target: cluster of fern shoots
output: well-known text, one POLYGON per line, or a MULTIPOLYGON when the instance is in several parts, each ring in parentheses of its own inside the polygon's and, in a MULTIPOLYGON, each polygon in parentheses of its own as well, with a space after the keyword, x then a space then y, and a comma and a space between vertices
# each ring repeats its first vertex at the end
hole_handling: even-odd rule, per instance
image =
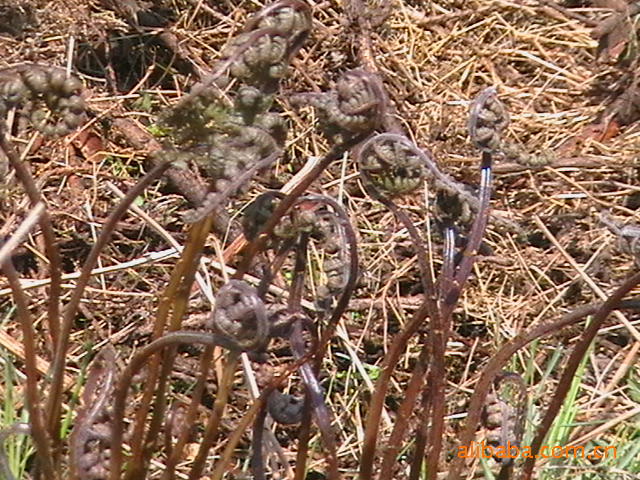
MULTIPOLYGON (((490 217, 492 161, 509 155, 509 142, 503 137, 510 118, 494 87, 485 88, 469 103, 469 137, 480 153, 478 189, 461 185, 439 169, 434 158, 400 131, 385 131, 390 102, 378 74, 359 68, 341 73, 330 90, 320 93, 299 93, 290 98, 291 105, 312 107, 331 148, 288 193, 267 190, 247 206, 240 221, 247 242, 231 276, 215 292, 211 313, 200 330, 183 327, 205 242, 233 195, 246 190, 257 174, 285 157, 287 123, 275 107, 280 83, 312 29, 311 9, 303 0, 279 0, 256 13, 229 43, 214 70, 159 119, 167 134, 155 165, 129 192, 111 213, 85 261, 70 298, 61 302, 61 258, 54 226, 44 198, 9 135, 30 127, 47 136, 63 136, 81 125, 86 115, 81 82, 63 70, 32 63, 0 71, 0 115, 17 112, 11 132, 0 122, 0 149, 28 196, 32 211, 0 252, 1 268, 12 290, 24 348, 26 379, 25 402, 30 422, 2 434, 31 434, 36 452, 32 468, 33 478, 85 480, 136 480, 150 477, 152 459, 163 465, 154 478, 173 479, 185 472, 188 479, 222 479, 237 456, 239 442, 250 437, 251 451, 248 466, 254 479, 265 479, 277 469, 290 472, 296 480, 306 478, 311 435, 319 430, 326 462, 326 479, 337 480, 343 476, 333 416, 320 380, 322 363, 355 289, 359 271, 357 235, 342 204, 330 196, 311 193, 311 185, 331 163, 347 154, 356 164, 367 193, 391 211, 408 231, 417 257, 423 295, 422 304, 392 339, 366 410, 366 424, 357 477, 361 480, 399 478, 435 480, 444 471, 449 480, 459 479, 466 465, 461 457, 445 462, 446 379, 445 350, 452 331, 452 316, 476 260, 490 217), (150 341, 137 349, 125 368, 119 371, 116 348, 109 345, 97 354, 89 369, 70 437, 61 436, 61 415, 66 393, 64 382, 70 338, 81 299, 102 251, 135 198, 171 168, 196 168, 209 181, 209 192, 203 202, 185 215, 188 237, 171 277, 158 298, 150 341), (38 341, 30 308, 10 254, 36 222, 43 233, 51 277, 46 327, 52 358, 50 375, 42 378, 36 367, 38 341), (228 403, 233 400, 237 369, 267 362, 274 341, 287 344, 293 361, 263 384, 227 439, 222 437, 221 428, 228 403), (432 267, 426 241, 413 219, 394 202, 424 186, 426 181, 436 196, 430 214, 442 238, 437 269, 432 267), (180 346, 197 346, 199 370, 177 429, 171 419, 175 411, 169 394, 171 377, 180 346), (390 433, 383 439, 381 418, 389 385, 407 345, 417 339, 420 350, 390 433), (224 366, 207 420, 200 425, 198 415, 217 349, 224 351, 224 366), (298 426, 295 462, 290 466, 269 426, 272 422, 298 426), (270 295, 273 280, 287 269, 288 287, 283 302, 270 295), (309 278, 308 258, 311 247, 321 254, 320 278, 309 278), (283 384, 297 371, 301 395, 282 392, 283 384), (198 449, 192 461, 185 466, 186 445, 193 440, 196 425, 198 449), (398 458, 410 443, 408 467, 401 470, 398 458), (411 419, 419 420, 416 436, 408 441, 411 419)), ((640 280, 640 273, 629 278, 604 304, 584 307, 563 318, 530 327, 505 344, 486 365, 472 395, 459 445, 469 445, 483 421, 494 445, 521 442, 526 388, 518 376, 502 370, 512 355, 532 341, 594 315, 571 354, 531 447, 537 452, 566 395, 574 372, 603 322, 613 309, 638 307, 636 301, 622 299, 640 280), (508 383, 519 393, 508 398, 499 392, 508 383)), ((500 478, 531 478, 535 459, 499 464, 500 478)), ((3 455, 0 465, 10 480, 3 455)))

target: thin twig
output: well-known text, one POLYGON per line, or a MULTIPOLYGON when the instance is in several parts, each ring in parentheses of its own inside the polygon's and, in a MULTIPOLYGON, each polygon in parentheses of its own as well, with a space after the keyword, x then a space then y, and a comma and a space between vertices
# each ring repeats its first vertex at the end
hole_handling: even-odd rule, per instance
POLYGON ((33 207, 20 225, 9 239, 4 243, 0 249, 0 264, 3 264, 7 257, 11 255, 12 251, 20 244, 31 230, 39 221, 41 216, 45 210, 45 205, 43 202, 39 202, 33 207))

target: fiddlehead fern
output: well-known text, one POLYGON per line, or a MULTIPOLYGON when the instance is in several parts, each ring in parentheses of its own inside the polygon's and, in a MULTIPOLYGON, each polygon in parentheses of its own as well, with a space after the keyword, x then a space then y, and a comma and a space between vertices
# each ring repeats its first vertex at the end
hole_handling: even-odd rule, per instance
POLYGON ((423 160, 417 152, 417 148, 405 137, 393 134, 381 134, 371 139, 362 146, 358 156, 358 161, 360 172, 365 178, 369 182, 382 192, 391 196, 396 196, 410 193, 421 185, 428 175, 428 170, 423 160))
POLYGON ((251 468, 255 480, 263 480, 266 478, 264 452, 263 453, 264 445, 265 424, 267 413, 277 423, 284 425, 291 425, 298 424, 303 421, 305 405, 305 400, 290 394, 284 394, 277 389, 273 389, 270 393, 267 388, 263 393, 267 398, 266 403, 262 405, 253 425, 252 442, 251 468))
MULTIPOLYGON (((291 58, 299 50, 311 29, 311 17, 309 8, 305 3, 295 0, 282 0, 266 7, 248 20, 244 32, 235 38, 224 53, 222 58, 229 59, 229 75, 247 84, 256 86, 265 92, 271 92, 275 90, 280 79, 285 75, 291 58)), ((220 83, 225 83, 224 79, 220 83)))
MULTIPOLYGON (((250 110, 259 105, 259 112, 266 112, 273 101, 273 93, 277 88, 279 81, 285 74, 291 58, 298 51, 311 29, 311 17, 309 9, 305 3, 295 0, 283 0, 266 7, 249 19, 243 32, 232 39, 222 53, 222 58, 213 74, 202 82, 194 85, 189 93, 164 118, 164 123, 173 130, 172 134, 178 143, 189 141, 197 143, 205 140, 211 132, 211 124, 225 123, 225 118, 236 110, 246 108, 247 94, 252 97, 250 110), (223 92, 223 88, 229 84, 232 78, 239 80, 235 109, 233 103, 226 97, 232 92, 223 92)), ((254 122, 247 121, 245 114, 245 122, 250 125, 254 122)))
POLYGON ((324 308, 329 308, 328 302, 339 295, 346 286, 349 273, 348 251, 344 239, 344 234, 334 220, 336 219, 331 215, 319 215, 318 235, 318 239, 324 249, 324 253, 321 270, 326 278, 326 282, 318 286, 318 294, 317 304, 324 308))
MULTIPOLYGON (((325 281, 318 284, 316 304, 323 310, 331 310, 333 300, 345 294, 350 298, 357 273, 357 258, 353 259, 356 254, 354 233, 346 213, 331 197, 320 195, 308 195, 301 198, 301 202, 315 203, 313 228, 310 232, 310 238, 315 241, 319 249, 324 251, 321 269, 325 281)), ((336 309, 332 314, 329 329, 335 328, 331 323, 338 320, 334 317, 342 314, 342 307, 335 305, 336 309)))
POLYGON ((366 185, 374 187, 378 193, 372 192, 375 196, 385 195, 392 198, 413 192, 426 181, 435 190, 436 198, 434 214, 441 225, 467 224, 470 220, 473 212, 477 211, 479 207, 478 198, 469 187, 456 181, 440 170, 430 153, 421 149, 403 135, 388 133, 382 133, 372 137, 362 145, 357 154, 358 167, 366 185))
MULTIPOLYGON (((338 296, 348 282, 350 249, 346 242, 345 223, 350 223, 344 212, 335 211, 336 204, 331 198, 321 195, 307 195, 299 198, 294 204, 288 214, 284 216, 274 230, 274 239, 282 241, 287 240, 289 244, 301 234, 307 234, 311 240, 315 241, 319 249, 323 250, 321 271, 325 281, 318 285, 317 302, 324 310, 331 298, 338 296)), ((284 195, 279 192, 268 191, 255 198, 246 208, 242 220, 243 229, 246 239, 253 239, 266 223, 284 195)))
POLYGON ((285 425, 291 425, 300 423, 302 420, 304 403, 304 399, 290 394, 285 394, 276 389, 269 396, 267 400, 267 411, 276 422, 285 425))
POLYGON ((301 0, 280 0, 264 8, 248 20, 245 30, 253 30, 259 28, 272 28, 282 33, 287 37, 288 43, 288 54, 293 55, 300 48, 310 31, 312 21, 309 6, 301 0))
POLYGON ((257 294, 255 289, 243 281, 237 280, 231 280, 222 287, 216 296, 216 303, 215 308, 207 323, 208 327, 213 329, 220 338, 227 342, 228 348, 243 351, 259 350, 265 347, 268 340, 269 328, 266 310, 264 304, 257 294))
MULTIPOLYGON (((307 330, 310 334, 312 345, 309 351, 321 351, 319 359, 325 350, 330 337, 323 335, 322 345, 315 338, 313 321, 302 311, 301 300, 304 288, 307 258, 307 248, 310 241, 315 241, 318 248, 325 252, 322 262, 322 269, 327 278, 324 297, 340 296, 326 329, 332 332, 352 292, 357 268, 354 234, 348 227, 348 219, 338 203, 332 199, 321 195, 307 195, 297 199, 275 227, 274 236, 281 244, 277 251, 277 258, 287 253, 284 249, 293 249, 295 253, 295 265, 289 293, 288 307, 274 312, 270 317, 270 336, 289 338, 292 351, 297 358, 303 357, 309 349, 303 332, 307 330)), ((287 423, 303 421, 302 430, 306 431, 310 428, 311 412, 320 431, 326 448, 331 478, 337 478, 338 473, 335 441, 331 426, 331 415, 324 399, 324 392, 318 380, 318 366, 306 363, 301 366, 300 371, 307 395, 307 403, 275 393, 270 399, 270 411, 276 420, 287 423)), ((251 239, 264 228, 264 224, 278 207, 281 195, 275 192, 266 192, 255 199, 245 211, 245 232, 251 239)), ((254 427, 252 469, 257 480, 264 478, 264 462, 262 454, 262 432, 264 428, 264 411, 257 419, 254 427)), ((307 443, 306 434, 300 441, 296 471, 305 471, 307 443)), ((279 268, 280 263, 274 261, 270 268, 279 268)))
POLYGON ((117 373, 115 353, 113 347, 105 347, 94 360, 90 368, 82 399, 83 406, 78 415, 72 432, 70 444, 70 456, 71 478, 85 480, 107 480, 109 475, 109 464, 111 452, 112 411, 111 409, 117 373))
POLYGON ((468 129, 471 140, 476 147, 484 152, 494 153, 500 151, 502 144, 502 133, 509 124, 509 116, 507 111, 502 103, 497 97, 497 91, 495 87, 488 87, 481 92, 470 104, 470 109, 468 125, 468 129))
POLYGON ((495 87, 488 87, 481 92, 470 105, 470 110, 468 126, 469 133, 472 143, 483 152, 503 155, 505 159, 530 167, 539 167, 551 163, 555 156, 551 151, 544 150, 535 154, 531 154, 517 144, 504 139, 503 134, 507 127, 510 120, 508 112, 497 96, 497 91, 495 87))
POLYGON ((194 86, 192 90, 163 120, 177 146, 170 154, 187 161, 194 161, 203 171, 210 181, 210 191, 202 205, 195 211, 188 214, 186 220, 193 223, 219 208, 227 198, 238 190, 259 170, 268 166, 277 158, 286 138, 287 128, 281 116, 268 112, 273 100, 273 95, 285 74, 291 57, 297 52, 312 26, 309 8, 303 2, 283 0, 265 8, 248 21, 245 31, 232 39, 224 51, 218 69, 211 78, 194 86), (230 84, 231 78, 238 81, 233 102, 234 93, 221 90, 230 84))
MULTIPOLYGON (((483 424, 487 431, 486 435, 487 443, 492 446, 508 452, 509 445, 520 446, 524 429, 524 416, 527 398, 526 386, 522 378, 517 374, 504 371, 496 379, 494 383, 495 393, 488 395, 483 411, 483 424)), ((495 456, 496 460, 504 465, 512 463, 512 459, 500 454, 495 456)))
POLYGON ((295 95, 292 99, 293 103, 299 105, 308 103, 317 109, 320 117, 320 124, 329 139, 336 143, 342 143, 347 136, 371 132, 381 124, 387 100, 386 94, 380 80, 375 74, 359 69, 355 69, 346 72, 338 79, 334 90, 319 94, 310 93, 295 95))
POLYGON ((82 83, 76 77, 68 77, 63 69, 47 67, 35 64, 26 64, 19 66, 5 69, 0 71, 0 116, 4 116, 10 108, 18 107, 22 117, 27 118, 37 130, 48 136, 63 136, 79 126, 84 121, 85 103, 81 96, 82 83))
MULTIPOLYGON (((281 79, 285 76, 288 64, 288 40, 285 34, 274 28, 267 27, 250 32, 241 34, 234 39, 229 46, 226 55, 230 60, 229 75, 249 85, 253 85, 266 91, 273 90, 281 79), (243 53, 237 55, 238 50, 243 53)), ((225 57, 225 51, 222 56, 225 57)))

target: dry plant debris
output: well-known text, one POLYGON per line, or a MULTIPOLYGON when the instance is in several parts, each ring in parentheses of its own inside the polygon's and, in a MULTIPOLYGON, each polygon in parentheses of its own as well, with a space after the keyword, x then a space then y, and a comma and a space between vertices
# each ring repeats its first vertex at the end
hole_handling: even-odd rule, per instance
MULTIPOLYGON (((273 190, 291 191, 299 182, 296 172, 350 137, 378 127, 375 114, 386 113, 384 130, 402 136, 404 144, 378 146, 381 161, 394 148, 404 154, 404 178, 377 176, 382 168, 367 150, 338 155, 308 191, 337 199, 356 231, 360 270, 349 306, 339 321, 321 365, 314 366, 335 437, 335 459, 325 460, 321 429, 308 431, 307 478, 330 478, 334 467, 344 479, 358 478, 370 396, 394 337, 420 308, 425 289, 409 229, 375 198, 359 170, 373 174, 376 187, 390 187, 397 203, 424 239, 433 271, 447 268, 443 248, 465 249, 469 222, 447 220, 440 207, 451 200, 434 183, 412 149, 421 149, 458 189, 456 195, 477 199, 478 148, 501 150, 490 134, 473 143, 467 134, 469 102, 491 85, 509 113, 508 127, 495 107, 474 128, 495 124, 509 149, 493 161, 492 216, 477 261, 452 316, 451 336, 446 344, 446 414, 440 471, 444 472, 463 429, 471 394, 491 356, 525 329, 607 297, 638 268, 635 227, 640 223, 640 99, 638 73, 638 3, 624 1, 451 0, 419 1, 291 0, 310 6, 310 17, 247 20, 267 4, 261 0, 65 1, 22 0, 0 3, 0 113, 7 122, 0 130, 16 146, 46 201, 60 252, 63 305, 68 302, 88 253, 119 199, 109 184, 126 191, 167 156, 156 153, 169 144, 189 168, 175 169, 134 200, 141 214, 129 213, 116 222, 112 239, 102 252, 73 321, 65 374, 79 384, 65 387, 65 410, 78 411, 78 391, 95 386, 88 365, 105 344, 116 346, 119 370, 155 336, 154 321, 159 299, 176 268, 174 244, 189 246, 191 225, 213 211, 223 220, 203 242, 204 254, 185 308, 185 326, 205 332, 214 296, 241 265, 227 253, 241 243, 243 216, 253 212, 258 220, 244 221, 249 242, 282 200, 273 190), (190 102, 210 102, 206 119, 181 116, 183 130, 170 131, 161 119, 190 102), (239 171, 265 157, 256 181, 239 178, 239 171), (211 81, 220 62, 231 63, 230 75, 211 81), (210 194, 239 192, 223 207, 210 194), (43 81, 65 98, 46 97, 43 81), (233 155, 238 163, 209 162, 233 155), (245 57, 233 56, 238 45, 245 45, 245 57), (86 107, 83 127, 68 134, 77 124, 86 107), (461 234, 449 238, 445 224, 461 234), (289 38, 280 34, 284 24, 290 26, 289 38), (385 104, 373 101, 381 88, 385 104), (19 82, 2 80, 17 72, 19 82), (266 77, 251 73, 257 64, 266 77), (268 206, 255 204, 265 194, 268 206)), ((251 434, 241 437, 227 478, 245 478, 249 463, 260 461, 273 478, 293 478, 301 431, 300 412, 307 372, 289 367, 304 358, 306 345, 320 341, 304 316, 282 316, 267 352, 257 338, 254 361, 258 385, 252 391, 211 343, 211 377, 199 382, 199 346, 178 350, 167 396, 177 405, 200 387, 203 401, 189 412, 201 426, 214 414, 221 389, 234 391, 216 430, 230 438, 262 389, 288 368, 295 374, 262 403, 264 459, 251 458, 251 434), (271 427, 266 412, 279 424, 271 427)), ((570 428, 553 430, 554 439, 565 444, 616 445, 620 452, 637 451, 640 390, 638 313, 624 311, 607 319, 587 357, 572 415, 562 411, 570 428)), ((297 307, 321 318, 339 302, 349 250, 327 241, 343 231, 342 223, 312 229, 338 210, 322 199, 302 197, 265 258, 284 265, 284 272, 262 286, 263 271, 250 270, 255 288, 267 290, 273 305, 290 306, 286 292, 297 268, 287 252, 287 231, 308 237, 306 293, 297 307)), ((522 444, 530 443, 583 327, 569 326, 512 356, 508 368, 522 375, 530 397, 522 444)), ((30 304, 41 374, 53 361, 52 328, 47 322, 50 279, 44 230, 36 226, 10 256, 30 304)), ((429 328, 421 327, 402 353, 389 384, 381 417, 380 442, 391 436, 412 379, 429 328)), ((9 240, 32 211, 14 170, 0 152, 1 237, 9 240)), ((614 479, 638 478, 640 466, 635 458, 626 463, 538 461, 537 478, 596 478, 606 471, 614 479)), ((169 437, 150 464, 148 478, 161 478, 177 441, 191 454, 173 459, 176 476, 185 475, 197 455, 203 429, 179 436, 186 420, 176 413, 172 428, 157 426, 169 437)), ((9 281, 1 277, 1 360, 27 372, 9 281)), ((393 461, 393 478, 410 478, 412 457, 402 450, 393 461)), ((80 447, 71 439, 76 455, 87 455, 106 438, 91 430, 80 447)), ((259 331, 243 304, 229 329, 259 331)), ((225 446, 220 441, 202 461, 211 476, 225 446)), ((407 438, 421 438, 419 416, 407 417, 407 438)), ((113 412, 83 412, 76 421, 101 421, 113 412)), ((141 374, 129 394, 139 403, 145 379, 141 374)), ((463 466, 465 474, 482 476, 483 467, 473 462, 463 466)), ((102 476, 105 470, 97 463, 85 466, 102 476)), ((500 476, 500 464, 483 466, 500 476)), ((0 400, 10 386, 0 381, 0 400)), ((19 381, 17 399, 27 384, 19 381)))

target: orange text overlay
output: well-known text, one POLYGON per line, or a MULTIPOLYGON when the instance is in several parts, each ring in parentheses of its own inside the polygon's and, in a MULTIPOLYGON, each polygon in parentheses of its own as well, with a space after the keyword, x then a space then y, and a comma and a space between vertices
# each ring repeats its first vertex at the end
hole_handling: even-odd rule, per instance
POLYGON ((586 448, 583 446, 542 446, 539 453, 534 455, 530 446, 522 446, 514 445, 509 442, 505 445, 498 445, 494 446, 486 444, 483 442, 471 442, 471 446, 460 446, 458 450, 458 456, 465 458, 509 458, 514 459, 519 457, 526 458, 581 458, 594 459, 617 458, 617 448, 614 446, 595 446, 592 448, 586 448))

